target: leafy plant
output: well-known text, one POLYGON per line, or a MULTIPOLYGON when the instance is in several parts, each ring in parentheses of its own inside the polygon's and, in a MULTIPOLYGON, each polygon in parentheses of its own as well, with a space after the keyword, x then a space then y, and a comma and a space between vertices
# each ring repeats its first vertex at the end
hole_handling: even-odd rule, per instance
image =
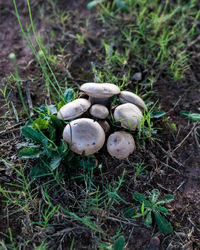
POLYGON ((145 217, 144 222, 145 226, 149 226, 152 224, 153 220, 152 215, 154 215, 154 218, 160 232, 167 234, 171 233, 173 230, 173 228, 170 222, 164 217, 160 214, 168 215, 168 210, 164 206, 160 206, 166 203, 168 203, 174 200, 174 196, 169 194, 165 196, 159 200, 160 193, 158 189, 153 189, 149 194, 149 200, 148 200, 140 193, 134 192, 133 195, 133 199, 141 203, 141 207, 140 205, 125 210, 124 215, 129 218, 134 218, 145 217))
MULTIPOLYGON (((40 159, 40 165, 36 164, 31 173, 32 176, 35 177, 48 173, 48 166, 51 170, 55 170, 60 164, 63 158, 67 156, 69 152, 67 143, 61 139, 59 143, 56 142, 56 136, 57 132, 55 128, 55 124, 52 122, 59 124, 60 130, 65 127, 63 127, 62 121, 60 121, 53 115, 49 121, 49 125, 48 129, 44 135, 44 133, 40 133, 36 130, 29 126, 22 127, 21 132, 22 134, 27 140, 26 144, 24 144, 25 148, 21 149, 18 154, 18 156, 24 159, 40 159)), ((40 128, 43 128, 42 122, 46 122, 45 118, 39 118, 41 122, 40 124, 40 128)), ((36 124, 33 123, 35 127, 36 124)), ((38 123, 37 126, 38 128, 38 123)))
MULTIPOLYGON (((56 115, 57 109, 55 105, 46 105, 39 108, 35 110, 38 114, 39 117, 25 126, 21 128, 21 133, 28 141, 18 146, 21 147, 25 147, 19 151, 18 156, 24 159, 39 159, 40 163, 35 165, 31 172, 32 177, 36 177, 48 173, 50 167, 50 170, 55 170, 60 164, 63 158, 67 157, 69 150, 67 143, 62 139, 62 133, 65 125, 64 121, 57 119, 56 115)), ((74 91, 72 94, 71 88, 64 92, 64 101, 69 102, 73 99, 74 91)))

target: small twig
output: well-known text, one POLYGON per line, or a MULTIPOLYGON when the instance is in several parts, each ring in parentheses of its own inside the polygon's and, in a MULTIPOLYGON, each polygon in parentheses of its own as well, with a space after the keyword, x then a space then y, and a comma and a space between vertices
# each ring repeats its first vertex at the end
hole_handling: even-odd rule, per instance
POLYGON ((165 163, 161 161, 159 162, 164 165, 164 166, 169 168, 180 174, 180 173, 181 172, 176 169, 165 163))
POLYGON ((182 146, 182 145, 185 141, 190 135, 193 131, 197 123, 195 123, 190 131, 184 139, 179 143, 175 149, 170 152, 170 153, 175 152, 178 148, 182 146))
POLYGON ((186 181, 185 179, 184 181, 182 181, 180 185, 173 191, 173 194, 175 194, 182 186, 186 181))
POLYGON ((172 192, 171 189, 168 189, 164 187, 164 186, 158 183, 157 184, 158 186, 164 190, 170 192, 172 192))
POLYGON ((192 46, 196 43, 200 41, 200 34, 196 39, 187 44, 187 47, 191 47, 192 46))
POLYGON ((29 108, 30 113, 30 117, 33 117, 34 116, 33 107, 32 101, 29 89, 28 81, 26 81, 24 82, 26 94, 29 108))
POLYGON ((16 137, 5 142, 1 144, 0 143, 0 148, 6 145, 15 140, 17 140, 15 139, 21 137, 19 136, 17 137, 16 137))
POLYGON ((177 164, 182 167, 183 167, 183 164, 176 160, 171 154, 171 152, 167 152, 158 142, 156 142, 157 144, 164 153, 172 160, 177 164))
POLYGON ((200 131, 200 126, 197 126, 194 130, 194 134, 195 140, 197 144, 198 147, 200 147, 200 143, 198 137, 200 137, 200 134, 196 131, 199 129, 200 131))
POLYGON ((17 122, 19 122, 19 119, 18 114, 13 102, 11 100, 11 103, 15 117, 17 122))
POLYGON ((75 227, 71 227, 73 228, 66 228, 60 231, 59 231, 52 235, 53 236, 59 236, 70 232, 74 230, 75 229, 77 228, 75 227))
POLYGON ((182 95, 174 105, 167 113, 169 113, 174 110, 179 103, 183 97, 182 95))
POLYGON ((0 135, 10 132, 13 132, 9 130, 12 130, 17 127, 23 124, 24 124, 24 120, 23 122, 19 122, 19 123, 13 125, 13 126, 6 128, 7 129, 2 131, 1 130, 0 135))
POLYGON ((124 224, 136 226, 136 224, 131 222, 128 220, 124 220, 121 218, 117 219, 119 218, 116 218, 108 216, 107 218, 106 216, 106 218, 111 220, 121 222, 119 223, 124 223, 124 224))

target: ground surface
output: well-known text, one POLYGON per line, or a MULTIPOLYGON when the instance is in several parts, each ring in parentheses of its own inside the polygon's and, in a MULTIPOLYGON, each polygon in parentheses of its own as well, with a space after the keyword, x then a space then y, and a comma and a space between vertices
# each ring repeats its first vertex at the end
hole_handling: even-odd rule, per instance
MULTIPOLYGON (((199 124, 180 116, 180 111, 184 110, 199 112, 200 104, 200 91, 199 87, 200 79, 200 58, 198 54, 199 42, 193 46, 192 50, 198 52, 191 60, 191 66, 184 79, 177 81, 171 81, 161 76, 153 87, 157 92, 151 99, 157 100, 162 110, 166 112, 169 118, 161 119, 154 124, 158 128, 162 128, 158 132, 159 141, 146 141, 144 147, 128 158, 130 162, 140 163, 144 160, 149 174, 133 182, 131 166, 125 161, 113 160, 103 149, 96 157, 101 164, 105 183, 111 183, 122 175, 123 169, 127 168, 125 175, 125 182, 120 189, 119 194, 128 204, 115 204, 116 211, 107 216, 100 210, 93 210, 89 215, 96 219, 104 230, 104 238, 97 238, 93 231, 71 217, 58 212, 52 223, 52 228, 47 232, 39 225, 31 223, 41 219, 37 209, 31 212, 32 207, 27 207, 28 213, 22 212, 13 213, 15 209, 5 203, 5 197, 0 191, 0 240, 9 246, 9 250, 24 244, 25 249, 32 249, 44 242, 49 244, 46 249, 69 249, 73 239, 75 249, 97 249, 96 241, 109 242, 119 229, 124 236, 127 243, 126 249, 157 249, 150 244, 152 237, 157 236, 161 242, 158 249, 200 249, 200 150, 195 139, 194 133, 195 129, 199 124), (134 204, 131 194, 134 191, 144 193, 155 188, 159 189, 162 195, 170 193, 175 195, 175 201, 167 205, 169 212, 168 218, 174 227, 174 232, 166 236, 158 232, 156 228, 143 226, 142 219, 135 220, 128 223, 125 219, 121 217, 121 212, 126 208, 134 204), (172 123, 176 124, 177 129, 173 131, 168 125, 172 123), (12 242, 10 237, 12 231, 12 242)), ((52 10, 48 6, 39 1, 34 1, 31 6, 36 29, 44 38, 45 43, 54 54, 60 54, 60 62, 54 66, 56 76, 63 81, 63 73, 70 79, 70 86, 74 85, 77 90, 77 85, 90 81, 94 81, 90 62, 99 63, 99 55, 103 56, 100 37, 111 35, 100 21, 96 12, 87 10, 85 1, 60 1, 56 4, 58 9, 65 10, 71 15, 66 25, 56 26, 58 20, 53 20, 52 10), (87 44, 78 44, 75 34, 87 33, 87 44), (59 52, 57 44, 67 45, 63 53, 59 52), (84 27, 86 17, 91 17, 86 31, 84 27), (41 14, 42 7, 46 11, 41 14)), ((14 71, 12 62, 8 59, 8 55, 13 51, 16 55, 20 76, 24 80, 29 82, 31 97, 35 108, 44 104, 46 93, 44 89, 44 84, 39 67, 19 30, 12 2, 0 1, 0 88, 3 89, 10 75, 14 71)), ((20 128, 25 122, 23 109, 20 103, 18 91, 12 78, 8 85, 8 89, 11 93, 9 99, 10 103, 9 110, 4 98, 1 94, 0 101, 1 108, 0 113, 1 119, 0 146, 1 158, 14 164, 17 169, 21 163, 17 157, 17 150, 16 146, 20 139, 20 128), (16 118, 15 109, 18 114, 16 118)), ((65 206, 70 206, 70 198, 79 191, 84 183, 77 181, 78 188, 65 181, 63 190, 51 189, 51 197, 65 206)), ((0 168, 0 184, 3 188, 7 187, 5 183, 15 183, 19 175, 1 161, 0 168)), ((36 208, 41 209, 42 203, 35 201, 45 199, 41 184, 45 179, 36 181, 31 184, 33 190, 38 191, 38 196, 32 200, 37 203, 36 208)), ((17 2, 23 24, 29 23, 28 11, 23 0, 17 2)), ((132 80, 127 88, 134 90, 138 83, 132 80)), ((93 173, 98 177, 101 171, 97 169, 93 173)), ((18 190, 17 185, 9 190, 18 190)), ((83 209, 79 216, 86 214, 83 209)), ((24 173, 29 174, 27 168, 24 173)), ((77 206, 79 201, 77 197, 77 206)))

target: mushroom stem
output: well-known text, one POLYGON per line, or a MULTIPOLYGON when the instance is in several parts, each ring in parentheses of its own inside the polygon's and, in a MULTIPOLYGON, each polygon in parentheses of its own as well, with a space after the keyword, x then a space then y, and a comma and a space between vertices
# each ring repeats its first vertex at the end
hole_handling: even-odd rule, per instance
POLYGON ((101 104, 106 106, 108 104, 109 100, 109 98, 102 98, 92 97, 90 96, 88 100, 90 101, 92 105, 95 104, 101 104))
POLYGON ((97 121, 103 129, 106 135, 108 134, 110 130, 110 126, 108 122, 105 120, 99 120, 97 121))

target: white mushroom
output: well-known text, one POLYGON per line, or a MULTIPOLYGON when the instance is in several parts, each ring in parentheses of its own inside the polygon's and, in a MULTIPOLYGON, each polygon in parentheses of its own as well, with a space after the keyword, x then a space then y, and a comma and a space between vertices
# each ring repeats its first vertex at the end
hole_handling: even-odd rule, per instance
POLYGON ((140 110, 136 105, 129 103, 124 104, 120 105, 115 109, 114 114, 114 119, 121 122, 121 126, 128 129, 133 130, 134 130, 137 128, 139 128, 139 125, 143 118, 142 112, 140 110))
POLYGON ((140 108, 141 109, 147 111, 147 107, 142 99, 137 95, 129 91, 121 91, 119 97, 120 102, 123 103, 130 103, 134 104, 140 108))
POLYGON ((80 98, 64 105, 59 111, 57 115, 57 117, 58 119, 71 120, 80 116, 88 110, 91 105, 90 101, 89 101, 86 99, 80 98))
POLYGON ((84 92, 89 96, 89 100, 90 100, 92 104, 97 104, 95 103, 102 104, 106 104, 108 100, 111 96, 116 95, 120 93, 120 91, 119 87, 113 84, 107 83, 84 83, 80 88, 80 90, 84 92))
POLYGON ((81 155, 81 154, 85 153, 85 155, 89 155, 93 154, 97 152, 103 147, 105 140, 105 134, 103 128, 95 121, 91 119, 87 118, 81 118, 73 121, 68 124, 65 128, 63 132, 63 139, 71 146, 71 150, 76 153, 81 155))
POLYGON ((114 157, 118 159, 124 159, 128 157, 135 149, 135 142, 133 136, 129 133, 123 131, 119 131, 110 135, 107 141, 107 149, 109 154, 114 157))
POLYGON ((109 114, 109 112, 107 108, 103 105, 99 104, 94 104, 96 105, 92 105, 89 112, 90 112, 91 115, 97 118, 101 119, 105 119, 109 114))

